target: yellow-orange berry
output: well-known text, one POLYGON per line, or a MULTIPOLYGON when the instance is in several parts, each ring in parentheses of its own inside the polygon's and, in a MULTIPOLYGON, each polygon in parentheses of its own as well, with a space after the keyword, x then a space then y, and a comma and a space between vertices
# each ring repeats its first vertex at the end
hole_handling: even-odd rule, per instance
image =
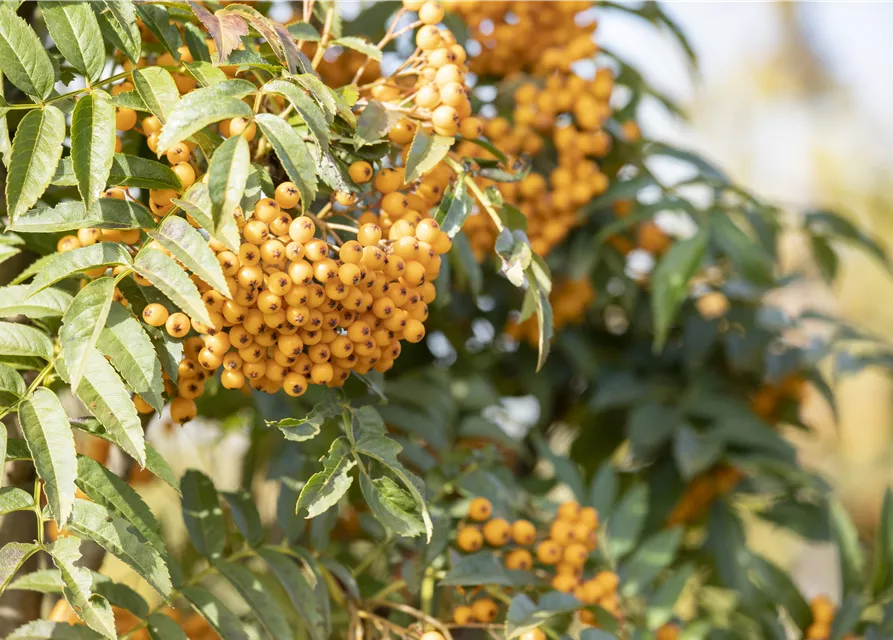
POLYGON ((457 545, 462 551, 469 552, 473 552, 479 550, 483 545, 484 538, 480 530, 474 526, 465 526, 460 529, 457 534, 457 545))
POLYGON ((473 520, 480 522, 488 519, 492 515, 493 511, 492 504, 485 498, 480 497, 473 499, 469 506, 468 517, 473 520))

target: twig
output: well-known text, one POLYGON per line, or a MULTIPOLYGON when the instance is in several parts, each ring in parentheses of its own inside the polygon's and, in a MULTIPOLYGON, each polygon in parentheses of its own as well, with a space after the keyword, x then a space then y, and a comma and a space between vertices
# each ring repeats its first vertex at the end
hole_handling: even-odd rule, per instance
POLYGON ((385 607, 397 610, 417 618, 440 631, 445 636, 446 640, 453 640, 452 636, 447 625, 435 618, 408 605, 392 602, 385 600, 371 600, 366 603, 376 607, 385 607))
POLYGON ((315 70, 321 61, 325 53, 330 35, 330 33, 336 7, 335 3, 331 2, 327 8, 323 30, 317 51, 315 53, 312 62, 312 66, 315 70))

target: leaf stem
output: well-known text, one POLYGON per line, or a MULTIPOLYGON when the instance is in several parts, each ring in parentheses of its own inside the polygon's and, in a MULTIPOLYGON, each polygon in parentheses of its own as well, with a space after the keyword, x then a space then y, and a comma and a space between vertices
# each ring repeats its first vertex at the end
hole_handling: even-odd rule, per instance
MULTIPOLYGON (((467 173, 463 179, 467 187, 478 200, 481 205, 492 219, 497 229, 500 234, 505 228, 502 221, 489 198, 485 193, 467 173)), ((457 173, 463 172, 464 170, 460 163, 454 159, 447 156, 444 161, 457 173)))

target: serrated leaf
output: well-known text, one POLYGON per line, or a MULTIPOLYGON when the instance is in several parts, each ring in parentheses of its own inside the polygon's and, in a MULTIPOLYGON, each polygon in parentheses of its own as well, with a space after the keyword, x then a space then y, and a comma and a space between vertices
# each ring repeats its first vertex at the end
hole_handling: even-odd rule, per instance
POLYGON ((135 271, 146 278, 177 306, 192 318, 206 324, 212 323, 207 310, 195 285, 190 279, 186 272, 170 258, 159 251, 152 249, 140 251, 134 263, 135 271))
POLYGON ((44 318, 61 317, 69 306, 73 299, 72 295, 60 289, 50 288, 41 291, 35 295, 30 295, 31 285, 14 285, 0 288, 0 317, 9 317, 20 315, 30 318, 44 318))
POLYGON ((125 108, 146 113, 150 113, 150 109, 136 90, 131 90, 119 93, 111 98, 112 105, 117 108, 125 108))
POLYGON ((28 573, 10 582, 7 589, 12 590, 24 590, 33 591, 41 593, 62 593, 64 586, 61 576, 57 569, 43 569, 28 573))
POLYGON ((406 160, 405 171, 405 183, 413 182, 432 170, 437 164, 441 162, 455 142, 455 138, 451 137, 429 134, 419 127, 414 137, 406 160))
POLYGON ((153 514, 136 491, 124 480, 98 462, 86 456, 79 456, 77 462, 77 487, 82 491, 94 502, 103 506, 132 525, 136 530, 162 554, 166 554, 164 541, 160 535, 161 527, 153 514))
POLYGON ((525 594, 521 594, 514 597, 509 605, 506 615, 506 639, 513 639, 541 626, 545 626, 545 622, 556 616, 573 612, 580 608, 582 603, 571 594, 552 592, 542 595, 539 603, 535 603, 525 594))
POLYGON ((47 550, 54 563, 59 570, 65 586, 65 597, 77 615, 91 628, 107 638, 116 638, 115 621, 111 608, 105 598, 95 597, 92 592, 92 578, 89 570, 74 563, 81 559, 80 546, 81 541, 77 538, 58 538, 47 550))
POLYGON ((263 584, 250 570, 240 565, 226 561, 219 561, 216 566, 221 575, 229 581, 246 601, 254 614, 270 636, 276 640, 291 640, 293 636, 290 626, 285 616, 275 599, 271 598, 263 584))
POLYGON ((360 485, 362 493, 368 505, 377 519, 388 529, 398 535, 408 537, 414 537, 425 533, 425 525, 413 497, 390 478, 385 477, 373 480, 365 474, 360 474, 360 485))
POLYGON ((339 101, 351 116, 350 108, 344 101, 339 94, 329 87, 315 75, 308 73, 293 76, 289 79, 298 84, 308 91, 311 97, 318 103, 324 114, 328 123, 332 123, 336 114, 339 110, 339 101))
POLYGON ((15 461, 30 461, 32 458, 28 449, 27 445, 23 439, 17 438, 7 438, 7 448, 5 458, 6 462, 15 461))
POLYGON ((241 491, 237 492, 221 492, 226 500, 233 520, 242 535, 251 546, 258 546, 264 539, 264 530, 258 510, 253 497, 249 491, 241 491))
MULTIPOLYGON (((95 417, 120 447, 144 467, 146 463, 146 448, 142 425, 129 393, 115 370, 100 352, 92 348, 86 352, 86 367, 80 383, 75 390, 75 394, 85 406, 88 412, 95 417)), ((57 370, 62 376, 64 363, 57 361, 57 370)))
POLYGON ((315 199, 317 191, 317 175, 316 164, 304 140, 295 132, 293 128, 280 118, 271 114, 258 114, 255 119, 263 134, 270 142, 286 173, 291 181, 297 185, 301 193, 301 206, 306 207, 315 199))
POLYGON ((321 36, 316 28, 312 24, 305 22, 295 22, 287 25, 287 31, 297 40, 302 40, 308 42, 317 42, 321 40, 321 36))
POLYGON ((500 560, 492 553, 487 550, 463 556, 453 560, 451 568, 440 582, 441 586, 469 586, 492 585, 513 585, 512 578, 500 560))
POLYGON ((90 81, 95 81, 104 69, 106 58, 103 40, 98 22, 88 3, 73 1, 54 1, 40 0, 38 4, 50 35, 59 51, 67 61, 90 81))
POLYGON ((325 620, 320 610, 315 604, 315 595, 314 590, 304 573, 296 566, 294 558, 284 554, 271 547, 263 547, 256 552, 264 561, 283 587, 301 617, 312 640, 325 640, 328 636, 325 620))
POLYGON ((35 620, 19 627, 8 636, 6 640, 93 640, 100 639, 104 636, 83 625, 76 625, 48 620, 35 620))
POLYGON ((9 229, 30 233, 53 233, 91 227, 103 229, 137 229, 154 227, 155 221, 148 209, 136 202, 111 198, 101 198, 94 206, 87 210, 81 201, 65 201, 51 208, 47 207, 32 209, 19 216, 9 229))
POLYGON ((153 614, 148 618, 146 627, 150 640, 188 640, 187 636, 178 624, 170 617, 159 612, 153 614))
POLYGON ((277 79, 269 82, 261 89, 265 92, 277 94, 286 98, 307 125, 311 133, 320 145, 323 151, 329 150, 329 130, 325 115, 318 104, 306 93, 302 89, 287 81, 277 79))
POLYGON ((171 252, 175 258, 206 283, 222 293, 227 297, 232 297, 220 265, 205 239, 185 219, 174 216, 169 216, 163 220, 155 230, 149 232, 150 236, 171 252))
MULTIPOLYGON (((25 395, 26 391, 26 385, 21 375, 12 368, 4 364, 0 364, 0 407, 6 407, 25 395)), ((7 435, 5 424, 0 429, 0 462, 5 459, 7 435)), ((0 477, 0 484, 2 484, 2 477, 0 477)))
POLYGON ((140 322, 121 304, 113 301, 105 327, 101 332, 97 342, 97 349, 109 358, 112 364, 133 392, 137 394, 158 412, 162 410, 164 403, 163 395, 164 389, 160 363, 153 344, 140 322))
POLYGON ((180 33, 176 25, 171 24, 170 17, 166 8, 162 5, 149 3, 136 4, 136 9, 138 14, 147 28, 173 57, 177 63, 180 59, 179 47, 183 44, 180 33))
POLYGON ((227 80, 227 76, 219 67, 215 66, 209 62, 201 61, 186 62, 185 66, 187 70, 196 80, 202 87, 210 87, 227 80))
POLYGON ((452 238, 458 233, 472 211, 474 202, 466 187, 464 176, 460 176, 449 188, 435 213, 434 218, 440 225, 442 230, 452 238))
POLYGON ((114 515, 103 506, 89 501, 76 499, 68 527, 78 535, 89 538, 128 565, 162 596, 166 597, 171 594, 172 587, 168 570, 162 557, 154 547, 144 541, 126 521, 114 515))
POLYGON ((35 464, 35 469, 44 483, 44 491, 50 511, 60 527, 65 524, 72 510, 76 488, 75 484, 77 463, 75 445, 67 415, 55 393, 45 388, 37 388, 31 397, 24 400, 19 407, 19 417, 24 437, 35 464))
POLYGON ((170 167, 155 160, 119 153, 113 155, 111 170, 106 183, 117 186, 129 186, 148 189, 173 189, 178 191, 182 190, 182 184, 178 176, 170 167))
POLYGON ((401 112, 388 108, 378 100, 370 100, 358 119, 356 133, 357 137, 369 143, 373 143, 383 138, 394 125, 399 121, 402 116, 401 112))
POLYGON ((308 520, 324 512, 336 504, 349 488, 354 478, 347 473, 356 465, 356 461, 350 456, 351 448, 345 437, 338 437, 332 444, 328 452, 323 458, 324 469, 310 477, 302 489, 296 507, 296 514, 305 508, 308 520))
POLYGON ((89 4, 97 16, 98 22, 104 38, 113 44, 115 48, 125 53, 132 63, 136 64, 140 57, 141 49, 141 35, 137 23, 134 4, 128 0, 94 0, 89 4))
POLYGON ((0 6, 0 70, 10 82, 25 93, 40 99, 44 99, 51 93, 55 80, 53 65, 43 44, 33 30, 24 19, 16 15, 14 5, 3 2, 0 6))
POLYGON ((36 356, 48 361, 52 359, 53 351, 52 343, 44 333, 32 327, 20 324, 8 322, 0 322, 0 356, 36 356))
POLYGON ((630 488, 623 496, 612 512, 611 516, 607 523, 607 552, 615 559, 621 558, 634 548, 643 527, 648 511, 648 489, 646 485, 639 484, 630 488))
POLYGON ((33 509, 34 505, 33 496, 27 492, 17 487, 4 487, 0 489, 0 516, 5 515, 12 512, 29 509, 33 509))
POLYGON ((188 4, 195 14, 211 35, 215 43, 217 50, 217 64, 225 62, 232 51, 241 44, 241 37, 248 35, 248 25, 242 17, 236 14, 223 11, 212 13, 198 2, 190 1, 188 4))
POLYGON ((28 558, 40 549, 40 545, 36 542, 29 543, 13 542, 9 542, 0 549, 0 594, 4 591, 11 580, 28 558))
POLYGON ((665 343, 673 321, 679 308, 685 299, 689 282, 699 268, 707 246, 708 234, 702 230, 690 238, 674 243, 655 268, 652 279, 652 314, 655 327, 655 349, 661 349, 665 343))
POLYGON ((196 222, 212 236, 223 243, 229 249, 234 252, 238 252, 240 241, 239 231, 233 217, 220 219, 221 225, 217 231, 213 230, 215 226, 211 211, 212 206, 208 186, 201 182, 197 182, 179 199, 173 199, 174 203, 193 218, 196 222))
POLYGON ((107 600, 113 605, 125 609, 140 618, 145 618, 149 612, 149 605, 142 596, 130 587, 122 583, 116 582, 96 571, 92 572, 93 591, 107 600))
MULTIPOLYGON (((5 168, 9 166, 11 155, 11 142, 9 134, 9 128, 6 115, 0 116, 0 158, 5 168)), ((4 97, 3 80, 3 73, 0 69, 0 98, 4 97)))
POLYGON ((158 139, 157 152, 162 153, 209 125, 223 120, 238 117, 250 118, 254 115, 251 107, 240 99, 257 90, 251 83, 243 80, 228 80, 212 86, 195 90, 184 96, 170 113, 158 139))
POLYGON ((225 543, 225 530, 222 510, 217 492, 210 478, 196 470, 189 470, 184 475, 181 482, 183 518, 193 545, 200 554, 212 560, 222 557, 225 543))
POLYGON ((182 589, 181 593, 190 603, 198 614, 202 616, 218 634, 222 640, 247 640, 248 636, 244 633, 244 624, 227 606, 227 605, 202 586, 190 586, 182 589))
MULTIPOLYGON (((135 69, 132 74, 133 82, 137 92, 150 111, 164 124, 168 119, 172 111, 180 100, 180 95, 175 82, 168 71, 160 67, 145 67, 135 69)), ((159 144, 158 154, 164 151, 159 144)))
POLYGON ((211 202, 211 212, 213 224, 211 231, 217 234, 232 218, 242 199, 251 167, 249 144, 243 135, 231 137, 216 149, 210 163, 208 171, 208 190, 211 202))
MULTIPOLYGON (((30 110, 19 123, 13 140, 6 184, 7 209, 13 226, 17 218, 33 206, 44 193, 54 174, 63 150, 62 143, 65 136, 65 117, 59 109, 52 105, 48 105, 41 109, 30 110)), ((3 4, 0 8, 0 23, 6 10, 3 4)))
POLYGON ((373 60, 378 61, 382 60, 382 51, 373 44, 357 36, 344 36, 331 41, 330 46, 341 46, 359 52, 373 60))
POLYGON ((51 260, 38 272, 29 288, 29 295, 34 296, 47 287, 76 273, 101 266, 127 266, 131 264, 131 259, 124 246, 117 243, 101 242, 64 253, 53 254, 51 260))
POLYGON ((86 355, 96 344, 100 333, 103 329, 113 300, 115 281, 110 277, 102 277, 88 283, 77 295, 63 317, 59 335, 65 361, 72 387, 77 388, 82 378, 86 364, 86 355))

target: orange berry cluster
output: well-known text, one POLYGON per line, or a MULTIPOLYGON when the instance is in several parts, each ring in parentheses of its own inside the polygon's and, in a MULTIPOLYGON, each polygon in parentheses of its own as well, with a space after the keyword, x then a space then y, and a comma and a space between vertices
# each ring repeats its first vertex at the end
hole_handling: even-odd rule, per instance
MULTIPOLYGON (((441 255, 450 249, 449 239, 432 218, 420 218, 416 224, 391 229, 388 241, 382 242, 382 229, 373 223, 361 224, 356 238, 336 248, 316 236, 317 226, 307 215, 294 217, 286 211, 298 205, 298 190, 291 182, 278 185, 275 198, 259 200, 249 220, 237 218, 242 241, 237 255, 212 239, 211 244, 226 277, 232 298, 197 281, 213 324, 206 326, 193 320, 192 327, 203 336, 186 340, 186 355, 179 368, 178 396, 172 404, 172 418, 177 421, 194 415, 194 398, 202 394, 204 384, 199 373, 222 369, 221 384, 228 389, 240 389, 247 383, 253 388, 272 394, 281 389, 290 396, 302 396, 310 383, 341 386, 353 372, 387 371, 401 352, 400 341, 418 342, 424 337, 428 306, 435 296, 433 280, 439 274, 441 255)), ((157 318, 147 318, 148 306, 143 321, 159 325, 169 321, 159 309, 157 318)))
POLYGON ((721 464, 693 478, 686 488, 681 498, 674 507, 667 520, 667 526, 673 526, 689 523, 700 517, 718 497, 726 495, 732 491, 744 476, 740 470, 730 465, 721 464))
POLYGON ((462 16, 469 28, 469 37, 480 44, 481 51, 472 61, 472 70, 479 75, 505 76, 518 71, 530 72, 569 71, 571 63, 589 54, 592 34, 597 26, 595 20, 578 20, 579 14, 592 7, 590 2, 561 0, 554 2, 507 1, 475 2, 454 0, 444 3, 446 7, 462 16))
MULTIPOLYGON (((585 605, 597 604, 615 616, 620 617, 620 602, 617 590, 620 580, 614 572, 603 570, 588 578, 583 575, 591 553, 597 545, 598 514, 593 507, 581 507, 577 502, 569 501, 561 504, 554 519, 549 523, 547 536, 540 536, 536 525, 528 520, 517 520, 511 523, 504 518, 494 517, 491 502, 479 496, 470 503, 467 517, 470 522, 461 525, 457 532, 456 545, 461 551, 468 553, 479 551, 485 544, 494 549, 503 549, 503 563, 508 570, 538 570, 550 578, 551 587, 562 592, 571 593, 585 605)), ((476 599, 469 605, 458 605, 452 613, 455 624, 467 624, 471 622, 491 623, 499 614, 499 606, 489 598, 476 599)), ((583 624, 595 624, 595 618, 591 611, 581 608, 578 615, 583 624)))
MULTIPOLYGON (((596 292, 588 278, 582 278, 573 280, 567 279, 553 283, 553 287, 550 297, 553 313, 553 326, 556 331, 565 326, 576 324, 582 322, 589 307, 596 298, 596 292)), ((517 340, 525 340, 532 345, 536 345, 539 336, 538 325, 535 317, 531 317, 521 324, 511 321, 506 325, 506 333, 517 340)))

